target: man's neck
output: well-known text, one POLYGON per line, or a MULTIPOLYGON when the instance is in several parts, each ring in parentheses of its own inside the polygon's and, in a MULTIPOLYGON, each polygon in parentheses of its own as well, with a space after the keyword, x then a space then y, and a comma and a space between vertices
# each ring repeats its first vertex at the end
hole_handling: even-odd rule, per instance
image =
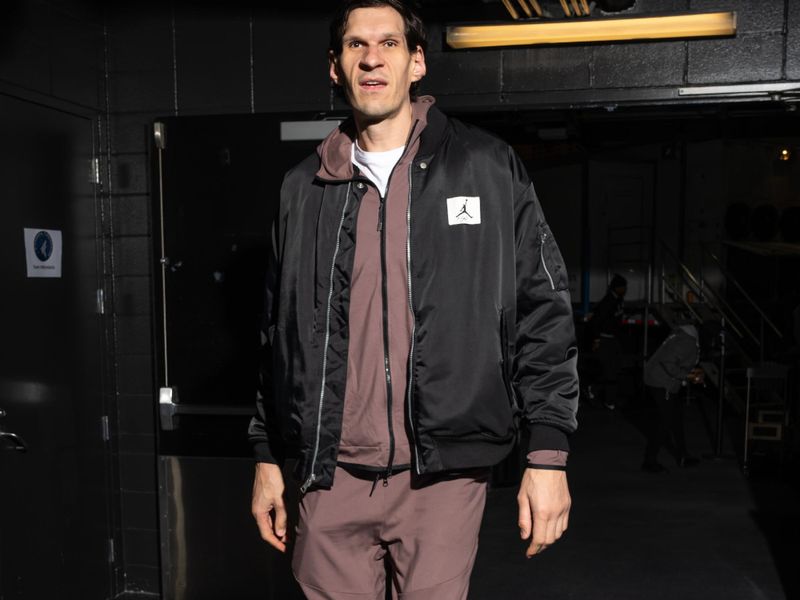
POLYGON ((354 116, 356 124, 358 145, 361 149, 368 152, 381 152, 395 149, 403 146, 407 141, 413 118, 411 104, 397 112, 397 114, 377 122, 370 122, 361 119, 358 114, 354 116))

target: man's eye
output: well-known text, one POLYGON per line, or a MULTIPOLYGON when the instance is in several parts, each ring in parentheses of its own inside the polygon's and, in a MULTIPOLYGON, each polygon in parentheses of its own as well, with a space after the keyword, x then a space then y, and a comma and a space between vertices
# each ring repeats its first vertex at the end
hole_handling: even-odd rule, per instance
POLYGON ((348 43, 348 47, 351 48, 356 48, 361 46, 360 42, 356 41, 352 41, 348 43))
POLYGON ((395 47, 398 45, 396 41, 392 40, 387 40, 389 41, 386 41, 385 45, 389 47, 395 47))

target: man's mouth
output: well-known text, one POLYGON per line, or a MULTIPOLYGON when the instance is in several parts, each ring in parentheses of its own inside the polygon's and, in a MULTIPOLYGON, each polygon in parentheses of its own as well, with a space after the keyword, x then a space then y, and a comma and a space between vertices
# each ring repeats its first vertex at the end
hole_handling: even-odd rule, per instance
POLYGON ((359 84, 362 89, 369 90, 377 90, 385 88, 387 85, 387 81, 380 79, 363 79, 359 84))

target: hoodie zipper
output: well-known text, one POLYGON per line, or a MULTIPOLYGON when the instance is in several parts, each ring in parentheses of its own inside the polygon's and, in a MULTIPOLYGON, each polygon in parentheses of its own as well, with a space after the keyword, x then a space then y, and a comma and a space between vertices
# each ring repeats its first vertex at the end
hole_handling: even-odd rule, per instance
POLYGON ((544 254, 544 250, 545 242, 548 234, 544 231, 540 233, 540 256, 542 264, 551 286, 552 291, 556 289, 554 283, 554 281, 548 268, 545 259, 544 254))
MULTIPOLYGON (((389 341, 388 292, 388 288, 385 217, 386 213, 386 203, 387 197, 385 193, 379 196, 378 230, 380 234, 381 287, 384 363, 384 369, 387 397, 387 419, 389 439, 389 454, 386 468, 383 478, 384 487, 388 484, 388 479, 391 475, 396 447, 396 442, 392 419, 393 395, 389 341)), ((386 193, 390 188, 391 182, 398 164, 404 159, 400 157, 390 173, 386 183, 386 193)), ((405 147, 407 152, 418 122, 415 121, 410 131, 405 147)), ((409 174, 411 171, 411 165, 409 165, 409 174)))
POLYGON ((326 381, 327 360, 330 337, 331 308, 334 284, 333 279, 336 261, 340 246, 340 238, 350 197, 352 183, 348 182, 346 196, 337 231, 336 242, 331 262, 329 285, 326 310, 326 322, 320 392, 316 428, 314 452, 313 452, 309 476, 301 487, 301 492, 305 494, 316 479, 315 468, 319 450, 321 427, 321 419, 323 410, 326 381))
MULTIPOLYGON (((386 196, 380 197, 378 229, 380 233, 381 294, 382 302, 382 318, 383 340, 384 366, 387 400, 387 414, 389 441, 389 453, 387 465, 384 477, 384 484, 391 473, 395 450, 395 438, 392 419, 392 412, 393 398, 389 340, 388 309, 388 293, 386 255, 386 229, 384 225, 386 196)), ((387 190, 388 190, 394 170, 394 168, 387 181, 387 190)))

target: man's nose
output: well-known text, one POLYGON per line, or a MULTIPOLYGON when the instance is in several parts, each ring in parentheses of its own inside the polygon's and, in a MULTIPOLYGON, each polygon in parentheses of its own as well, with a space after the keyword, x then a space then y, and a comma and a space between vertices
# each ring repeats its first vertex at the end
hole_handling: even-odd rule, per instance
POLYGON ((383 61, 380 47, 376 45, 365 45, 361 61, 362 66, 369 69, 373 69, 381 65, 383 61))

